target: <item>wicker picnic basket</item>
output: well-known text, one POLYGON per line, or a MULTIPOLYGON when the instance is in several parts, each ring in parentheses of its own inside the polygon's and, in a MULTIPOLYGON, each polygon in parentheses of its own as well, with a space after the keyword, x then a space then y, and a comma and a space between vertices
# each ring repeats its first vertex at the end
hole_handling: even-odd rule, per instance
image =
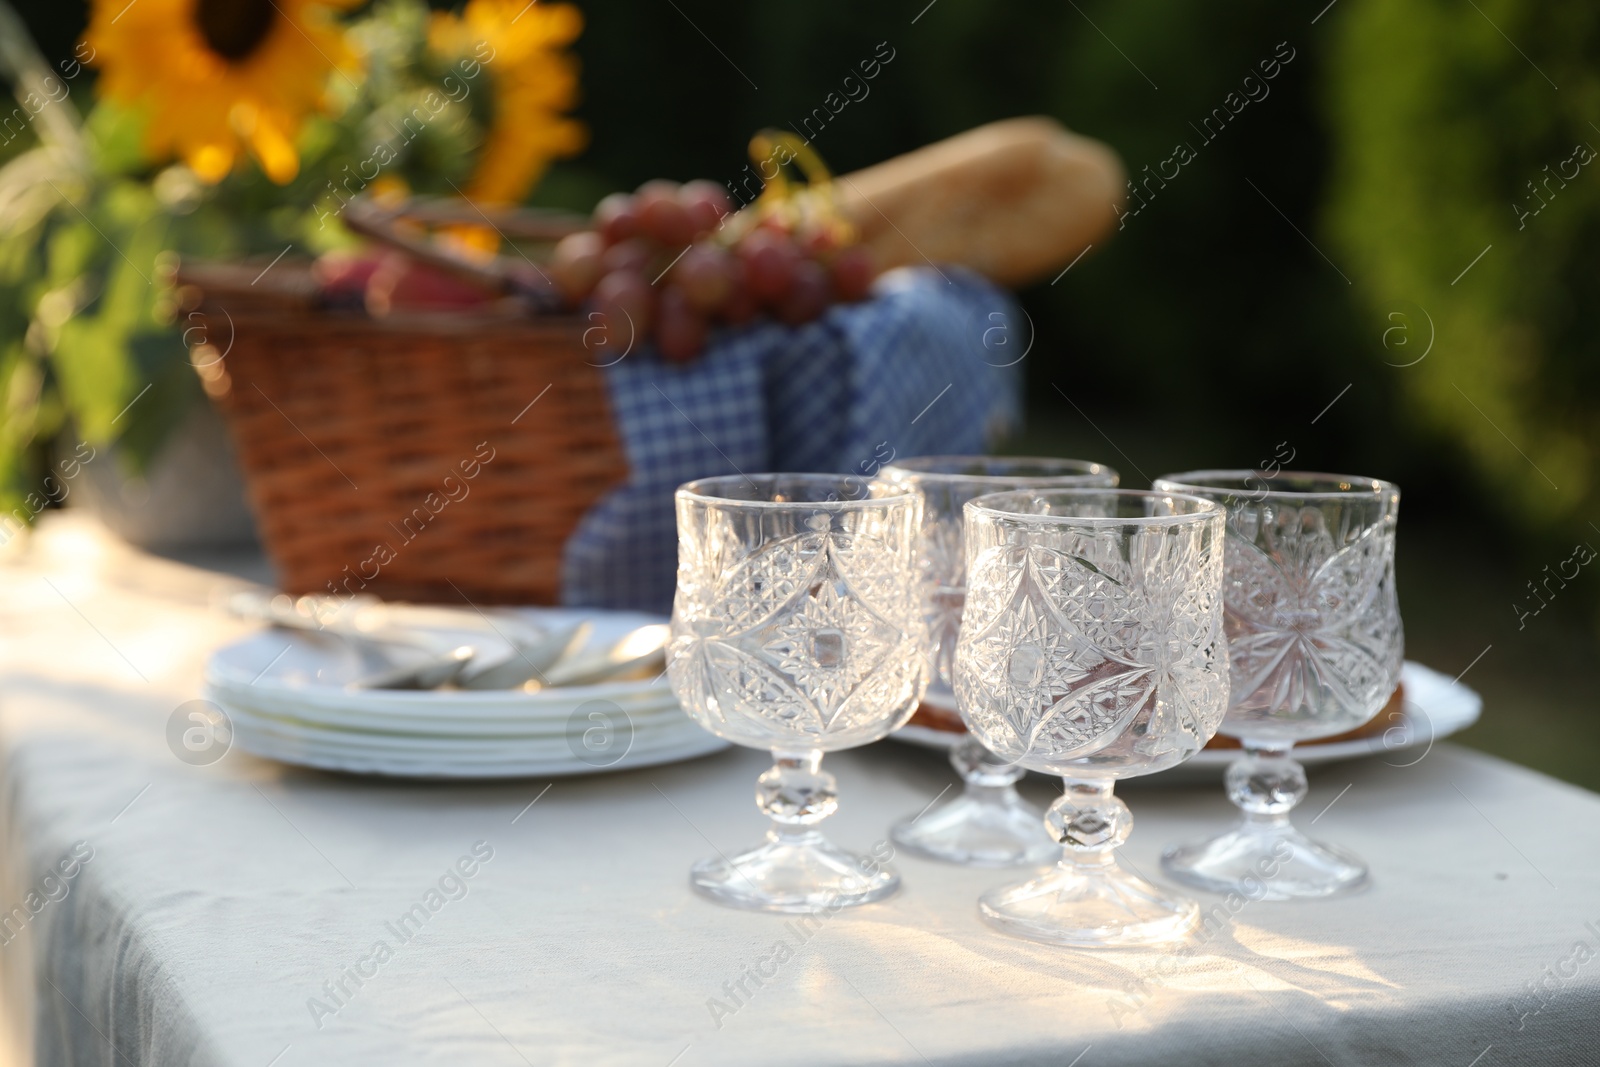
POLYGON ((499 304, 482 311, 417 313, 381 319, 323 307, 308 266, 283 262, 261 276, 259 265, 186 265, 177 273, 186 311, 205 334, 192 359, 209 396, 224 414, 237 449, 262 538, 285 591, 462 603, 555 603, 560 599, 563 547, 581 518, 602 495, 626 479, 628 468, 612 418, 602 371, 583 348, 583 323, 570 316, 533 317, 499 304))

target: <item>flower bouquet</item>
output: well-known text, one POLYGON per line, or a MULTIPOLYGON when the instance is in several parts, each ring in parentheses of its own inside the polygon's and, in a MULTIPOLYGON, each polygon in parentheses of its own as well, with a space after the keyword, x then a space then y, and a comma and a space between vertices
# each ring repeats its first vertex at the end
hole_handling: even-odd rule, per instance
MULTIPOLYGON (((46 485, 44 444, 64 430, 96 447, 115 442, 120 457, 136 469, 147 462, 201 394, 189 356, 206 342, 170 277, 178 258, 241 262, 303 259, 356 244, 339 220, 355 196, 465 195, 486 206, 519 202, 555 158, 579 152, 587 132, 565 114, 577 100, 577 69, 565 48, 581 31, 581 17, 571 5, 469 0, 460 14, 430 13, 422 0, 380 0, 352 17, 348 0, 93 0, 88 30, 72 57, 52 68, 38 55, 15 12, 0 0, 0 70, 15 87, 18 105, 0 119, 0 394, 7 402, 0 428, 0 513, 25 518, 71 489, 58 478, 46 485)), ((455 235, 463 244, 485 244, 481 226, 455 235)))

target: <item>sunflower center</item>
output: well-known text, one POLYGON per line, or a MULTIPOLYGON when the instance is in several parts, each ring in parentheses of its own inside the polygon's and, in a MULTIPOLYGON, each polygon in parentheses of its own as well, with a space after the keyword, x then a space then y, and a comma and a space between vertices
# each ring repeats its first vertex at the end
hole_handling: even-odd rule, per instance
POLYGON ((196 0, 196 20, 198 27, 210 50, 232 63, 242 61, 255 51, 270 31, 276 16, 273 0, 196 0))

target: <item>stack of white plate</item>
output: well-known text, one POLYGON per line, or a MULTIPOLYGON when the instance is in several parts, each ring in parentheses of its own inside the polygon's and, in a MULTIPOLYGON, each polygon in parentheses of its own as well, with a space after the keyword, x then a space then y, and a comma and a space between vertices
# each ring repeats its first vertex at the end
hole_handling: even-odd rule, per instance
MULTIPOLYGON (((478 778, 587 774, 684 760, 724 748, 728 744, 696 725, 679 707, 664 677, 537 690, 382 690, 351 687, 351 682, 370 672, 370 664, 347 641, 321 634, 272 629, 215 651, 206 670, 207 695, 229 715, 238 748, 284 762, 347 772, 413 777, 478 778)), ((665 620, 636 613, 537 609, 497 616, 487 635, 480 629, 431 633, 438 643, 483 645, 520 625, 553 632, 585 619, 593 625, 577 657, 608 649, 636 628, 665 620)))

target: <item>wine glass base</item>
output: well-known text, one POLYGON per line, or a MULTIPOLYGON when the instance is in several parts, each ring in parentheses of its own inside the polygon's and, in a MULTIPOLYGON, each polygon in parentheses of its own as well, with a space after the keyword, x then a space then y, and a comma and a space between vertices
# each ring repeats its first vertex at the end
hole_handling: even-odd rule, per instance
POLYGON ((1357 857, 1339 848, 1311 840, 1286 822, 1275 826, 1253 826, 1245 824, 1198 844, 1168 848, 1163 854, 1162 867, 1170 877, 1188 886, 1220 893, 1236 893, 1258 900, 1316 899, 1358 891, 1369 883, 1368 867, 1357 857))
POLYGON ((1091 948, 1156 944, 1182 940, 1197 926, 1199 911, 1197 902, 1168 894, 1158 887, 1120 868, 1114 862, 1103 865, 1075 865, 1065 862, 1033 880, 991 891, 980 898, 979 909, 984 920, 1006 934, 1059 945, 1091 948))
POLYGON ((897 822, 890 831, 893 843, 919 856, 944 862, 975 867, 1041 866, 1058 860, 1062 849, 1043 832, 1043 813, 1010 791, 1009 798, 979 799, 965 793, 940 808, 897 822))
POLYGON ((787 913, 819 913, 874 902, 892 895, 900 886, 899 874, 876 860, 840 849, 817 832, 783 835, 771 830, 763 844, 733 856, 704 861, 691 868, 690 881, 696 891, 718 903, 746 909, 787 913))

